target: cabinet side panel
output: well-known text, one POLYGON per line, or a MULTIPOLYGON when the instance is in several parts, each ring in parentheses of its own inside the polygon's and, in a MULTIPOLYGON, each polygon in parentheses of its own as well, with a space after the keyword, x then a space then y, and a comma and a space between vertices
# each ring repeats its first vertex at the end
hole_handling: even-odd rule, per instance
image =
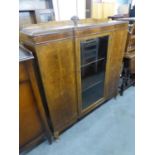
POLYGON ((37 52, 36 52, 42 80, 44 87, 46 97, 50 114, 52 121, 54 131, 59 131, 63 128, 69 124, 71 124, 71 121, 77 118, 77 104, 76 93, 75 72, 75 63, 74 58, 75 60, 74 51, 74 44, 72 39, 66 39, 68 40, 63 40, 42 45, 36 47, 37 52))
MULTIPOLYGON (((28 143, 33 140, 37 137, 41 135, 43 132, 42 124, 39 116, 37 107, 35 98, 30 81, 28 78, 22 78, 24 79, 20 80, 19 91, 19 132, 20 130, 19 136, 19 140, 20 146, 22 146, 28 143)), ((24 63, 20 63, 20 78, 23 73, 28 77, 27 73, 25 69, 24 63)))
POLYGON ((123 57, 124 53, 125 47, 127 36, 127 29, 121 29, 114 32, 113 31, 112 38, 111 50, 108 54, 107 66, 106 73, 106 87, 105 89, 106 99, 108 99, 112 97, 117 95, 118 86, 119 82, 120 75, 122 64, 123 57))

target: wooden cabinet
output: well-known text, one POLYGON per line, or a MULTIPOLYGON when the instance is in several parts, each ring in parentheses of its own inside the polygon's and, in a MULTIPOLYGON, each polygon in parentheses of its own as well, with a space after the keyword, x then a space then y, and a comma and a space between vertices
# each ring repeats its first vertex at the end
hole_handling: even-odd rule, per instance
POLYGON ((37 144, 43 140, 47 138, 50 142, 51 140, 51 134, 48 125, 47 120, 42 102, 35 75, 33 65, 33 56, 30 54, 20 49, 20 54, 19 75, 19 138, 20 152, 26 151, 32 148, 37 144))
POLYGON ((33 26, 23 29, 20 34, 21 42, 34 53, 37 60, 44 89, 47 102, 55 137, 57 137, 59 133, 75 122, 79 118, 83 116, 105 101, 116 95, 121 67, 127 34, 128 25, 126 22, 112 21, 105 23, 100 20, 93 19, 81 20, 78 26, 74 27, 71 21, 61 22, 51 22, 46 24, 38 25, 38 27, 33 27, 33 26))

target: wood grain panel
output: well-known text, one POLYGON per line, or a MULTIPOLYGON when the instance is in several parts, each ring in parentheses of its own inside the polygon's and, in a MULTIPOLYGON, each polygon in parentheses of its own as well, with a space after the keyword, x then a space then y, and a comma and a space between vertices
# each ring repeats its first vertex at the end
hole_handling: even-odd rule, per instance
POLYGON ((25 81, 29 79, 27 70, 26 69, 23 63, 21 63, 19 67, 19 78, 20 82, 25 81))
POLYGON ((42 127, 40 122, 40 118, 39 120, 36 107, 34 103, 36 102, 32 94, 33 94, 32 88, 31 87, 28 82, 25 82, 21 84, 20 85, 19 89, 20 93, 19 100, 20 104, 19 109, 19 115, 20 121, 19 119, 20 126, 20 130, 19 128, 20 133, 19 135, 20 139, 19 141, 21 146, 27 143, 32 140, 38 136, 42 133, 42 127))
POLYGON ((19 138, 20 152, 22 151, 26 151, 33 148, 38 143, 46 138, 50 141, 51 141, 51 132, 48 125, 47 121, 47 117, 46 117, 44 108, 40 93, 36 79, 35 73, 34 71, 33 60, 24 60, 26 61, 21 61, 19 65, 19 74, 20 78, 19 85, 19 138))
POLYGON ((105 89, 106 99, 112 98, 110 97, 115 96, 117 95, 117 91, 118 87, 120 74, 121 70, 122 60, 123 62, 123 57, 125 49, 125 47, 127 36, 127 27, 126 30, 121 30, 121 29, 114 32, 113 31, 112 38, 112 48, 110 52, 108 54, 108 58, 109 58, 107 63, 108 67, 107 65, 106 77, 107 81, 106 82, 106 87, 105 89))
POLYGON ((41 74, 47 100, 53 126, 55 131, 61 131, 64 126, 68 125, 72 120, 77 118, 77 111, 76 90, 75 77, 74 48, 74 44, 72 38, 67 40, 49 43, 41 46, 41 45, 36 47, 37 52, 37 56, 41 74))
POLYGON ((104 101, 113 97, 116 95, 122 61, 126 39, 127 34, 128 24, 124 22, 112 22, 105 23, 100 20, 89 20, 85 21, 78 21, 84 23, 91 23, 87 28, 87 26, 67 29, 63 28, 63 26, 69 25, 68 21, 58 23, 58 22, 53 25, 62 25, 60 31, 56 31, 59 29, 55 29, 48 31, 52 25, 52 21, 46 24, 38 24, 36 27, 40 30, 39 34, 33 35, 29 35, 37 32, 35 27, 25 29, 24 33, 21 32, 21 39, 24 43, 26 45, 33 49, 33 51, 37 60, 43 86, 47 102, 51 120, 51 124, 53 125, 54 135, 58 135, 59 132, 65 129, 76 121, 77 117, 81 117, 92 110, 104 101), (104 35, 109 35, 108 49, 106 67, 105 78, 104 97, 99 100, 93 104, 88 108, 82 111, 81 106, 81 88, 80 55, 80 41, 83 40, 90 39, 102 36, 106 36, 104 35), (30 45, 31 41, 33 43, 30 45), (47 33, 45 34, 46 29, 47 33))

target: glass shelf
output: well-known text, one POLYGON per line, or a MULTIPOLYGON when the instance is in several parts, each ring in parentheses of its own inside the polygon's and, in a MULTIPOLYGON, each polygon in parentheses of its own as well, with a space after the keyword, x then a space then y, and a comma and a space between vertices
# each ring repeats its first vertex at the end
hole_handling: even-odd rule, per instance
POLYGON ((105 59, 106 58, 102 58, 94 61, 92 61, 86 64, 82 65, 81 64, 81 68, 85 67, 96 62, 98 62, 105 59))

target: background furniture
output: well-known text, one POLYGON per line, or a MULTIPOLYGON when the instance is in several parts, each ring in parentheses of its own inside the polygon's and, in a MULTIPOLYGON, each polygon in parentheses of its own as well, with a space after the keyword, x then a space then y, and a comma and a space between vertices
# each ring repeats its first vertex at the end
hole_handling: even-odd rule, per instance
POLYGON ((34 58, 32 54, 22 47, 19 50, 20 57, 19 61, 19 138, 20 152, 27 151, 31 149, 45 139, 47 139, 51 144, 51 133, 48 125, 46 116, 39 90, 35 74, 34 67, 34 62, 33 60, 34 58))
POLYGON ((128 18, 129 15, 127 14, 118 14, 116 15, 108 16, 108 19, 117 20, 121 18, 121 19, 128 18))
POLYGON ((19 28, 22 29, 24 27, 29 25, 38 23, 42 22, 46 22, 50 20, 54 20, 55 19, 55 15, 54 13, 52 0, 41 0, 43 1, 37 0, 28 0, 30 1, 24 0, 20 0, 19 3, 19 28))
POLYGON ((92 0, 86 0, 86 18, 91 18, 92 16, 92 0))
POLYGON ((93 2, 92 7, 92 18, 107 20, 109 15, 110 16, 111 16, 115 14, 116 4, 115 2, 93 2))
POLYGON ((41 10, 37 9, 39 10, 35 10, 35 14, 36 20, 37 23, 41 23, 50 21, 54 20, 54 16, 53 11, 52 9, 45 9, 41 10))
POLYGON ((135 24, 130 24, 129 26, 129 30, 127 40, 126 47, 124 55, 123 66, 123 68, 121 76, 122 82, 120 88, 120 94, 123 95, 123 91, 129 87, 133 85, 135 85, 135 24))
POLYGON ((104 23, 103 21, 94 19, 88 19, 86 20, 79 20, 78 24, 75 28, 71 21, 53 22, 46 23, 35 26, 28 27, 22 30, 20 34, 20 39, 24 46, 31 50, 34 54, 37 61, 45 95, 55 138, 57 138, 60 132, 61 132, 82 117, 105 101, 117 95, 118 91, 119 75, 120 75, 121 67, 127 35, 128 23, 120 21, 104 23))

